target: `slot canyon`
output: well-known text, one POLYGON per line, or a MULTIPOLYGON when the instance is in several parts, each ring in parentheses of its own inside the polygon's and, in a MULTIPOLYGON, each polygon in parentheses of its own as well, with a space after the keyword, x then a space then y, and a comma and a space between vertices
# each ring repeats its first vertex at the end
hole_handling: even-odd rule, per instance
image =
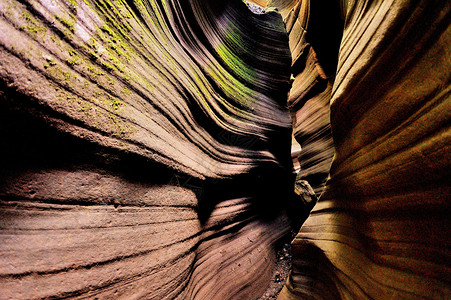
POLYGON ((101 0, 0 0, 0 299, 126 299, 237 300, 354 299, 451 299, 450 179, 451 175, 451 2, 443 0, 101 0))

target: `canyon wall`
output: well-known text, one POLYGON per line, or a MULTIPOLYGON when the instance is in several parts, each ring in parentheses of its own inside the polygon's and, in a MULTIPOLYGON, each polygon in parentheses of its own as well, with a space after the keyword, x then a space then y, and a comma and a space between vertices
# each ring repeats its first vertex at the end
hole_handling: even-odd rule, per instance
POLYGON ((263 295, 271 278, 279 245, 290 232, 290 217, 295 218, 294 177, 290 152, 291 120, 286 101, 290 85, 291 54, 282 17, 277 12, 255 15, 239 0, 217 3, 213 1, 0 1, 1 140, 2 144, 0 184, 0 299, 58 298, 62 297, 108 299, 249 299, 263 295))
MULTIPOLYGON (((329 178, 320 199, 293 242, 293 271, 279 299, 446 299, 450 296, 449 200, 450 196, 450 134, 451 104, 450 100, 451 56, 450 4, 438 1, 344 1, 340 8, 345 23, 338 59, 338 65, 330 93, 330 120, 335 150, 329 178)), ((317 1, 299 1, 299 5, 288 11, 287 24, 292 23, 291 16, 296 15, 303 31, 309 32, 308 23, 316 12, 304 8, 317 1)), ((313 80, 312 72, 301 75, 300 81, 313 80)), ((306 126, 298 132, 308 139, 310 127, 306 126)), ((316 151, 329 150, 327 146, 318 144, 316 151)), ((325 22, 332 19, 319 16, 317 22, 325 22)), ((308 102, 296 113, 309 110, 308 102)), ((318 135, 321 126, 315 126, 313 132, 318 135)), ((305 120, 315 116, 312 112, 305 120)), ((318 54, 319 65, 322 61, 318 54)))
MULTIPOLYGON (((137 299, 257 299, 266 291, 277 259, 276 252, 293 232, 297 233, 292 243, 293 269, 278 299, 450 298, 449 204, 450 134, 451 5, 441 1, 288 1, 270 0, 267 14, 253 14, 241 0, 101 1, 48 0, 6 1, 0 1, 0 218, 0 299, 62 298, 137 299), (320 197, 308 220, 309 211, 320 197)), ((262 5, 266 1, 249 1, 262 5)))

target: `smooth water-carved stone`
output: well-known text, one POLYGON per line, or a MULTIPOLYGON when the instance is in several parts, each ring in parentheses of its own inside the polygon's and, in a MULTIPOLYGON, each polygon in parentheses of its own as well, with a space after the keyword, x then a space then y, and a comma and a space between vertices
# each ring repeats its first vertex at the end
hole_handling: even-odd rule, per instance
POLYGON ((1 43, 4 49, 1 59, 1 76, 6 83, 31 98, 27 99, 40 110, 47 109, 46 115, 53 125, 65 131, 113 148, 127 151, 150 158, 197 177, 225 177, 249 171, 258 164, 253 162, 264 160, 277 165, 278 161, 268 149, 267 136, 278 139, 278 127, 289 133, 289 114, 285 107, 286 91, 289 87, 289 70, 286 65, 290 58, 282 21, 276 12, 255 16, 239 1, 221 5, 200 1, 150 4, 100 1, 60 2, 33 1, 22 3, 11 1, 2 3, 2 30, 1 43), (243 149, 236 145, 223 145, 214 138, 223 130, 239 137, 253 137, 259 141, 252 149, 243 149), (194 131, 192 123, 199 124, 194 131), (255 44, 255 36, 261 40, 255 44))
POLYGON ((242 1, 30 1, 0 1, 0 139, 2 143, 0 161, 0 298, 195 299, 254 299, 263 294, 271 279, 276 249, 287 235, 301 226, 320 193, 319 201, 292 243, 294 267, 279 299, 330 298, 450 298, 449 203, 450 87, 450 5, 437 1, 249 1, 269 8, 266 14, 253 14, 242 1), (300 168, 295 182, 290 154, 290 140, 294 137, 298 143, 292 153, 300 168), (294 79, 290 90, 290 72, 294 79))
POLYGON ((0 138, 7 146, 2 149, 0 180, 0 262, 0 298, 57 298, 62 297, 112 299, 240 299, 255 298, 263 294, 271 278, 278 244, 291 231, 285 210, 292 208, 294 179, 290 154, 291 120, 286 104, 290 81, 290 51, 282 17, 275 11, 258 15, 251 12, 242 1, 175 1, 1 1, 0 6, 0 138))
POLYGON ((281 10, 284 17, 289 38, 289 44, 292 55, 292 72, 294 78, 288 101, 293 121, 293 135, 303 150, 298 153, 295 146, 292 151, 295 161, 299 162, 298 178, 302 180, 307 180, 313 187, 318 197, 322 192, 328 175, 333 154, 333 144, 330 126, 330 102, 331 93, 338 54, 338 45, 341 35, 342 21, 339 16, 337 6, 330 3, 324 3, 305 1, 298 1, 291 5, 291 9, 273 0, 273 5, 281 5, 281 10), (325 5, 329 6, 326 13, 323 8, 325 5))
POLYGON ((319 201, 292 244, 293 254, 293 271, 279 299, 325 298, 329 299, 404 298, 446 299, 451 293, 449 275, 450 268, 449 217, 450 137, 450 105, 449 88, 451 79, 450 46, 451 35, 449 17, 451 6, 437 1, 384 1, 379 2, 347 1, 345 30, 341 44, 338 68, 332 92, 331 107, 331 122, 335 151, 329 180, 319 201))

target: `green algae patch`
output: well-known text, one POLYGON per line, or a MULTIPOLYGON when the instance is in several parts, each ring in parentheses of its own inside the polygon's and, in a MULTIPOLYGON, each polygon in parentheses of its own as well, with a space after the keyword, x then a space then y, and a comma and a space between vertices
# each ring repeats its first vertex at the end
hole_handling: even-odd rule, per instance
POLYGON ((47 69, 56 65, 57 63, 52 59, 48 59, 43 65, 44 68, 47 69))
POLYGON ((74 33, 75 31, 75 21, 72 21, 68 19, 58 15, 56 15, 56 19, 71 32, 74 33))
POLYGON ((93 95, 92 101, 101 104, 102 106, 112 108, 113 110, 117 110, 125 104, 121 101, 121 100, 106 93, 102 92, 95 92, 93 95))
POLYGON ((25 9, 22 9, 22 17, 24 18, 26 25, 19 28, 30 34, 32 37, 37 38, 40 34, 44 34, 47 32, 47 28, 44 26, 40 24, 40 22, 25 9))
POLYGON ((76 14, 78 7, 78 3, 74 0, 66 0, 68 3, 69 9, 75 14, 76 14))
POLYGON ((126 95, 131 95, 132 93, 132 91, 126 87, 124 87, 121 89, 121 93, 125 94, 126 95))
POLYGON ((124 103, 120 100, 116 98, 113 98, 111 101, 110 105, 114 110, 118 110, 123 104, 124 103))
POLYGON ((79 56, 76 51, 71 49, 68 52, 70 56, 70 58, 65 61, 69 64, 68 65, 72 67, 72 66, 77 65, 81 63, 81 60, 79 56))

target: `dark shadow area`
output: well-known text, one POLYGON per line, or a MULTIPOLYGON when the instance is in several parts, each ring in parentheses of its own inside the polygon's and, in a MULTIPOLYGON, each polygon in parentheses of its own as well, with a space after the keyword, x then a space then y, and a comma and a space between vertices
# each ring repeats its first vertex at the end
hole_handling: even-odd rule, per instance
MULTIPOLYGON (((40 106, 13 88, 7 87, 5 83, 0 82, 0 138, 3 145, 0 150, 0 179, 29 170, 58 169, 70 171, 74 170, 102 170, 106 173, 114 173, 131 182, 157 185, 164 184, 179 186, 191 189, 196 195, 198 199, 198 205, 197 209, 200 221, 204 224, 210 216, 216 205, 226 200, 242 198, 249 198, 251 205, 249 214, 265 220, 270 221, 285 210, 294 221, 298 216, 297 200, 293 193, 294 174, 290 171, 272 163, 263 164, 246 174, 242 174, 230 179, 219 179, 209 178, 203 180, 179 173, 160 164, 132 153, 108 148, 58 130, 48 121, 46 108, 40 106)), ((224 143, 243 143, 243 140, 234 140, 226 133, 218 137, 224 139, 224 143)), ((251 139, 245 141, 251 149, 256 145, 256 141, 251 139)), ((49 108, 48 115, 55 114, 49 108)))
POLYGON ((132 153, 108 148, 60 131, 53 127, 47 116, 55 115, 55 112, 46 107, 42 107, 32 100, 12 88, 8 88, 4 82, 0 82, 0 137, 2 144, 0 151, 0 177, 6 173, 29 169, 48 169, 52 168, 70 170, 80 169, 91 170, 103 169, 106 171, 118 173, 133 181, 151 182, 155 184, 166 184, 175 172, 164 166, 132 153))
MULTIPOLYGON (((340 293, 336 284, 340 282, 340 280, 336 274, 337 271, 335 267, 322 250, 312 243, 305 240, 295 240, 292 244, 293 266, 287 286, 289 291, 301 299, 314 299, 318 296, 322 297, 327 294, 327 299, 341 299, 340 293)), ((339 288, 342 289, 346 287, 342 286, 339 288)))
POLYGON ((341 10, 339 1, 331 0, 312 0, 310 3, 310 14, 306 40, 312 45, 323 68, 327 76, 335 76, 338 60, 338 55, 344 27, 344 21, 341 17, 341 10))

